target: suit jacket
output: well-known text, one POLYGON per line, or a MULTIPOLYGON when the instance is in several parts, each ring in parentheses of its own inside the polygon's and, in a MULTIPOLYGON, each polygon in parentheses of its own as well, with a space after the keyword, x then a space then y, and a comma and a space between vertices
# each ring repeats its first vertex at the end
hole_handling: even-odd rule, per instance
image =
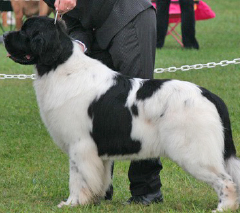
MULTIPOLYGON (((63 18, 66 22, 70 36, 76 39, 80 40, 85 43, 89 49, 93 39, 96 39, 101 49, 106 49, 111 40, 118 32, 120 30, 141 12, 152 6, 151 1, 149 0, 78 0, 75 8, 71 11, 63 15, 63 18)), ((55 0, 44 0, 49 6, 53 7, 55 0)))

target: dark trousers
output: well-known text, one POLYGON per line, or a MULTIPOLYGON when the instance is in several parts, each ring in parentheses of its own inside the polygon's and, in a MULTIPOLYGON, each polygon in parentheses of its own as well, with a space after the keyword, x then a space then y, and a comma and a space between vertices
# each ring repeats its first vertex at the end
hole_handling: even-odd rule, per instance
POLYGON ((154 159, 150 160, 138 161, 133 161, 131 162, 129 170, 128 175, 130 182, 130 189, 132 196, 144 195, 157 192, 160 190, 161 184, 159 173, 162 168, 162 163, 161 165, 160 159, 154 159))
MULTIPOLYGON (((112 40, 107 50, 100 50, 96 41, 92 45, 90 56, 99 60, 111 68, 125 75, 135 77, 153 79, 153 73, 155 60, 156 40, 156 15, 153 8, 149 8, 141 13, 122 29, 116 35, 112 40)), ((158 158, 153 160, 135 161, 131 162, 128 174, 130 182, 130 190, 132 195, 144 195, 150 193, 154 193, 160 190, 161 185, 159 173, 162 168, 161 162, 158 158)), ((111 198, 113 191, 112 186, 107 193, 107 198, 111 198)))
MULTIPOLYGON (((160 159, 150 159, 152 160, 131 161, 128 173, 128 177, 130 182, 130 191, 133 197, 134 196, 146 195, 150 193, 155 193, 159 191, 162 185, 161 183, 159 174, 162 168, 162 165, 160 159)), ((113 194, 113 187, 112 184, 106 193, 105 199, 109 200, 110 199, 112 198, 113 194)), ((112 169, 112 176, 113 174, 114 167, 114 163, 113 162, 112 169)))
MULTIPOLYGON (((195 20, 194 5, 194 1, 192 0, 179 0, 181 11, 181 21, 182 41, 185 48, 192 48, 199 49, 199 46, 197 41, 195 37, 195 20)), ((169 12, 170 0, 157 0, 157 47, 159 48, 163 47, 168 28, 169 16, 169 12)))

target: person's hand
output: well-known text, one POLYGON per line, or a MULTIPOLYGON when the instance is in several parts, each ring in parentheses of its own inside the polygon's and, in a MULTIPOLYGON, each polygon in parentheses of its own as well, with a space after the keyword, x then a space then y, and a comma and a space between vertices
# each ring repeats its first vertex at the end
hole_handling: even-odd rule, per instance
POLYGON ((56 0, 54 5, 56 10, 61 14, 63 14, 67 12, 68 12, 73 9, 76 5, 77 0, 56 0))

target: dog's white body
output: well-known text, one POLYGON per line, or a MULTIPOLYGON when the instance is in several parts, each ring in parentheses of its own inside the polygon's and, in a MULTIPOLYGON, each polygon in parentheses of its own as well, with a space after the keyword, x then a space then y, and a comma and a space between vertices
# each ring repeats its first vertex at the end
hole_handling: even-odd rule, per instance
POLYGON ((89 133, 92 128, 92 121, 89 117, 87 111, 90 104, 106 92, 109 88, 115 84, 114 77, 119 74, 114 72, 98 61, 90 58, 84 55, 78 45, 74 43, 74 48, 73 55, 62 65, 61 65, 54 71, 37 79, 34 84, 42 118, 55 142, 70 156, 70 180, 70 196, 67 202, 59 205, 70 204, 74 205, 87 203, 92 199, 94 195, 99 195, 103 196, 111 181, 110 174, 111 159, 140 159, 153 158, 161 156, 166 156, 176 162, 191 174, 199 179, 210 183, 215 189, 218 187, 216 182, 218 174, 223 174, 227 178, 226 185, 233 190, 234 195, 230 201, 231 202, 218 207, 218 210, 224 209, 225 205, 237 207, 237 195, 230 177, 225 171, 222 154, 224 151, 224 142, 223 129, 219 115, 214 105, 201 95, 200 89, 194 84, 186 82, 175 80, 164 83, 163 87, 153 94, 152 97, 143 101, 136 100, 136 92, 141 86, 144 80, 136 78, 132 79, 133 87, 129 94, 125 107, 130 107, 135 103, 138 107, 140 116, 134 117, 133 116, 131 138, 142 141, 142 148, 139 154, 110 156, 106 155, 99 157, 97 147, 89 133), (163 118, 158 117, 165 112, 163 118), (215 172, 210 175, 209 171, 215 172))
MULTIPOLYGON (((131 137, 144 142, 140 153, 133 156, 103 156, 102 159, 139 159, 152 158, 162 156, 175 156, 173 160, 179 163, 178 158, 179 152, 183 151, 182 155, 189 155, 188 151, 195 156, 198 151, 202 147, 206 148, 206 156, 202 156, 202 161, 211 165, 215 162, 222 162, 222 156, 217 156, 217 153, 222 153, 224 149, 223 132, 219 115, 214 105, 201 95, 201 91, 196 85, 189 82, 175 80, 164 83, 164 86, 149 99, 145 101, 137 101, 136 98, 136 92, 145 80, 136 78, 133 81, 134 86, 130 93, 125 107, 130 107, 137 102, 140 116, 133 119, 132 131, 131 137), (212 162, 208 160, 209 150, 217 151, 213 155, 212 162), (167 114, 160 120, 159 116, 168 108, 167 114), (209 125, 209 129, 204 128, 207 122, 209 125), (185 150, 186 145, 192 150, 185 150), (190 143, 194 141, 193 147, 190 143)), ((87 113, 87 109, 94 99, 98 98, 106 92, 115 83, 114 78, 118 73, 114 72, 98 61, 90 58, 84 55, 78 45, 75 45, 74 55, 64 64, 58 67, 57 71, 50 72, 49 74, 37 79, 34 84, 42 118, 55 142, 68 154, 71 143, 76 143, 80 137, 88 141, 92 140, 86 132, 90 131, 92 127, 92 122, 87 113)))

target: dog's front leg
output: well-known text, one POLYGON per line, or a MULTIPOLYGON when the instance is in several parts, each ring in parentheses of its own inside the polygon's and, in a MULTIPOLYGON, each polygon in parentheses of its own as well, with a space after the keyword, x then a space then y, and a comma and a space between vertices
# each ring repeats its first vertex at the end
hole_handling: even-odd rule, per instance
POLYGON ((70 170, 69 187, 70 193, 69 197, 66 202, 62 201, 58 206, 60 208, 66 205, 68 205, 75 206, 79 204, 79 194, 80 190, 83 186, 84 182, 83 183, 83 178, 80 172, 79 171, 78 167, 75 161, 71 159, 70 160, 70 170))
POLYGON ((57 206, 60 207, 67 205, 75 206, 79 204, 84 205, 93 202, 104 195, 105 192, 103 188, 104 183, 103 179, 105 174, 103 162, 99 156, 95 144, 91 141, 86 141, 78 143, 71 146, 69 151, 70 165, 70 175, 69 184, 70 194, 68 199, 66 202, 62 202, 57 206))
POLYGON ((103 197, 105 196, 107 191, 111 185, 112 180, 111 173, 111 172, 113 168, 112 165, 113 167, 113 161, 109 160, 105 160, 103 161, 104 169, 103 185, 103 193, 105 193, 101 196, 103 197))

